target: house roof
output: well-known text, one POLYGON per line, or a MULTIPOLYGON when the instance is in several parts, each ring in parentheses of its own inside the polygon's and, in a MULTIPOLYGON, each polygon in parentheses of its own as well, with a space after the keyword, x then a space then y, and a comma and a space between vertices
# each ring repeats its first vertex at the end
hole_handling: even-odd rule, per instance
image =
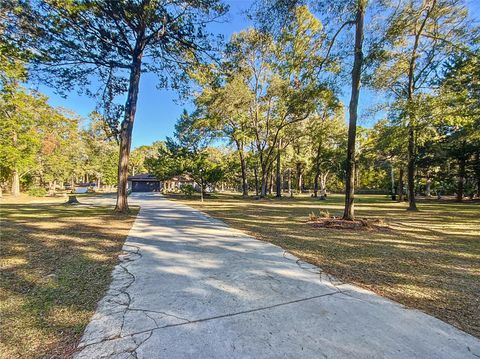
POLYGON ((132 176, 129 176, 128 179, 130 181, 159 181, 154 174, 145 173, 144 174, 140 174, 132 176))

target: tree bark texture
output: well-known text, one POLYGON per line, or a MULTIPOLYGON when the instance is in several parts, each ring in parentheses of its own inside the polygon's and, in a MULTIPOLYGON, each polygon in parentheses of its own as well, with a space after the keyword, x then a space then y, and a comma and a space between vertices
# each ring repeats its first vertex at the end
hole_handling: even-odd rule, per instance
POLYGON ((465 174, 466 159, 463 155, 459 160, 458 178, 457 187, 457 196, 456 198, 457 202, 462 202, 464 195, 465 174))
POLYGON ((137 49, 132 62, 132 66, 130 74, 128 94, 125 109, 125 116, 121 126, 120 135, 120 148, 118 170, 117 201, 116 204, 115 211, 120 212, 125 212, 129 210, 128 206, 127 195, 128 165, 131 146, 133 126, 135 118, 139 89, 140 78, 141 74, 142 54, 143 50, 137 49))
POLYGON ((355 165, 355 151, 356 133, 357 113, 360 89, 360 81, 363 59, 363 52, 362 52, 364 32, 364 23, 365 9, 366 5, 364 0, 358 0, 355 24, 355 47, 354 62, 352 72, 352 86, 350 103, 349 108, 349 125, 348 136, 347 155, 346 168, 345 191, 345 203, 343 219, 348 220, 354 220, 354 187, 355 165))
POLYGON ((280 152, 281 146, 281 140, 280 140, 278 148, 278 150, 276 162, 276 197, 280 198, 282 195, 282 187, 281 168, 281 150, 280 152))

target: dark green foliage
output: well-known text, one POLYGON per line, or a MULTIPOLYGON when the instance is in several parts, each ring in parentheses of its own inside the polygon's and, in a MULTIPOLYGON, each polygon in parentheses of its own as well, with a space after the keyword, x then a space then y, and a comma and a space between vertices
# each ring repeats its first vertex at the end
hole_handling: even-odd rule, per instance
POLYGON ((28 194, 31 196, 39 197, 43 197, 47 195, 47 191, 45 188, 41 187, 32 187, 28 190, 28 194))
POLYGON ((192 185, 188 184, 184 184, 180 186, 180 192, 187 196, 191 196, 195 193, 195 189, 192 185))

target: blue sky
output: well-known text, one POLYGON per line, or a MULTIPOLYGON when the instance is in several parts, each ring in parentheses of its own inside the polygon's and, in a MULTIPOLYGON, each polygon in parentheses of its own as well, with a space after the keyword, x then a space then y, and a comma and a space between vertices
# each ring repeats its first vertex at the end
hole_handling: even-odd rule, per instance
MULTIPOLYGON (((152 143, 157 140, 161 140, 173 134, 174 126, 184 107, 188 108, 188 104, 179 103, 177 94, 173 91, 156 88, 156 79, 154 75, 144 74, 141 79, 140 91, 133 134, 133 147, 152 143)), ((251 26, 243 13, 250 8, 251 0, 232 0, 227 2, 230 6, 230 11, 224 22, 211 25, 211 31, 218 34, 223 34, 227 40, 234 33, 251 26)), ((39 86, 39 90, 49 96, 51 105, 63 107, 72 110, 81 116, 86 118, 95 106, 95 100, 86 96, 80 96, 73 92, 65 99, 56 94, 53 89, 43 86, 39 86)), ((360 98, 360 116, 359 125, 371 125, 371 120, 361 114, 377 101, 379 95, 363 89, 360 98)), ((467 3, 474 18, 478 19, 480 14, 480 0, 468 0, 467 3)), ((345 86, 342 96, 343 101, 348 105, 349 91, 348 86, 345 86)))

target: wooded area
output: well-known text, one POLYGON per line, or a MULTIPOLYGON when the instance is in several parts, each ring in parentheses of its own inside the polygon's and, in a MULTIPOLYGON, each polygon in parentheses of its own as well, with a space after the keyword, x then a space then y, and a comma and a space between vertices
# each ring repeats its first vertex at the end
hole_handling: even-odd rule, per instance
POLYGON ((18 193, 20 181, 25 188, 63 183, 77 177, 118 185, 117 211, 129 210, 126 200, 127 174, 147 170, 164 179, 183 173, 189 173, 203 189, 227 188, 262 197, 312 191, 313 196, 324 198, 330 191, 346 193, 344 219, 353 219, 353 189, 390 193, 394 199, 409 200, 409 210, 416 210, 415 195, 455 195, 458 201, 480 196, 480 103, 478 27, 462 1, 367 2, 360 0, 355 4, 346 1, 329 8, 327 2, 270 1, 256 2, 249 12, 256 26, 237 33, 225 44, 217 42, 208 31, 208 24, 225 14, 228 7, 216 0, 203 1, 197 4, 165 4, 161 1, 103 1, 73 2, 68 5, 38 0, 27 4, 9 0, 2 5, 2 75, 2 165, 2 187, 18 193), (159 86, 190 94, 195 110, 182 114, 173 137, 148 147, 144 146, 129 154, 141 73, 157 74, 159 86), (89 129, 79 129, 77 116, 50 107, 41 94, 23 87, 22 82, 36 80, 56 86, 63 94, 75 88, 97 97, 99 105, 89 129), (358 110, 362 87, 384 99, 380 105, 361 115, 370 126, 357 126, 358 110), (341 99, 344 87, 352 89, 348 108, 341 99), (114 180, 113 162, 118 158, 118 174, 114 180), (126 100, 124 105, 119 102, 122 94, 126 100))
POLYGON ((6 358, 137 357, 220 357, 479 357, 480 318, 478 314, 480 260, 480 7, 470 0, 251 0, 246 11, 234 13, 228 6, 246 8, 244 0, 0 0, 0 193, 1 215, 0 292, 2 327, 0 351, 6 358), (171 114, 172 93, 178 96, 178 117, 171 114), (51 105, 55 102, 73 106, 79 113, 51 105), (133 133, 138 111, 144 126, 133 133), (138 107, 147 104, 155 109, 146 116, 138 107), (171 134, 164 130, 177 121, 171 134), (148 81, 150 92, 139 85, 148 81))

